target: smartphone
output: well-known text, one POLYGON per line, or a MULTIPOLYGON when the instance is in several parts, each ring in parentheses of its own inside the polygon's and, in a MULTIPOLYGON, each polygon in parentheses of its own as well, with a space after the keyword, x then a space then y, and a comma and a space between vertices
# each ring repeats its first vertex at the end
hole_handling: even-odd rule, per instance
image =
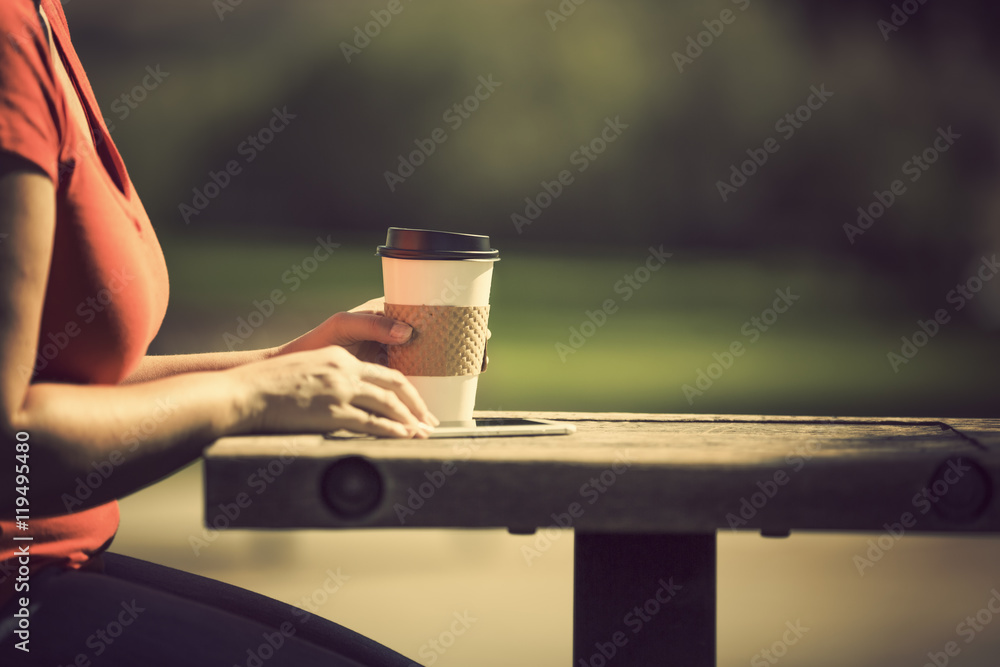
MULTIPOLYGON (((466 422, 443 422, 427 435, 431 438, 499 437, 508 436, 558 435, 575 433, 576 427, 572 423, 541 419, 513 418, 477 418, 473 424, 466 422)), ((324 434, 324 438, 332 440, 373 439, 373 436, 342 430, 324 434)))
POLYGON ((428 434, 429 438, 482 437, 489 437, 573 434, 577 429, 572 423, 541 419, 513 418, 477 418, 474 425, 463 422, 443 422, 428 434))

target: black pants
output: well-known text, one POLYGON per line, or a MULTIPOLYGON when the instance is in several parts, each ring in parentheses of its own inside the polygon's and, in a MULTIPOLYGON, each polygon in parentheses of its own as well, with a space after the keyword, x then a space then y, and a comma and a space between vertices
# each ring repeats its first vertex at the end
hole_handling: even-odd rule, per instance
POLYGON ((127 667, 314 667, 420 667, 405 657, 359 634, 303 610, 221 582, 155 564, 115 554, 103 554, 104 573, 49 569, 30 578, 30 654, 16 649, 11 616, 16 609, 11 600, 0 614, 0 665, 15 667, 22 665, 53 667, 80 665, 127 667))

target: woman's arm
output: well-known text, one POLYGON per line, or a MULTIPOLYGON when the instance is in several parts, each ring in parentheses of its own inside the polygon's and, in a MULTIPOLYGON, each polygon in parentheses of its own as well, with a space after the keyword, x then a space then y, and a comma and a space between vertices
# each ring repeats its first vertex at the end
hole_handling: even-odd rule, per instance
POLYGON ((337 313, 312 330, 288 343, 277 347, 255 350, 177 355, 146 355, 136 370, 122 384, 130 384, 158 379, 182 373, 205 371, 224 370, 290 353, 319 349, 331 345, 343 346, 363 361, 378 361, 383 344, 404 344, 412 334, 412 329, 409 325, 386 317, 378 311, 368 308, 381 308, 381 299, 375 299, 349 312, 337 313))
POLYGON ((121 384, 125 385, 151 381, 185 373, 224 370, 271 358, 278 352, 279 348, 267 348, 269 349, 225 352, 172 355, 148 355, 143 358, 138 368, 129 375, 121 384))
MULTIPOLYGON (((36 355, 55 223, 55 192, 50 178, 25 161, 0 153, 0 456, 10 456, 0 466, 14 465, 15 434, 23 430, 30 436, 30 495, 32 516, 59 514, 103 503, 138 490, 199 456, 206 445, 221 435, 251 432, 319 432, 341 428, 382 435, 408 437, 424 435, 420 422, 434 422, 414 388, 397 372, 358 359, 340 346, 280 355, 217 372, 186 373, 128 386, 90 386, 38 382, 31 385, 29 375, 15 371, 20 367, 30 368, 36 355), (79 481, 96 470, 108 470, 112 470, 87 499, 75 496, 79 481)), ((15 492, 12 475, 0 484, 0 517, 13 515, 15 492)))

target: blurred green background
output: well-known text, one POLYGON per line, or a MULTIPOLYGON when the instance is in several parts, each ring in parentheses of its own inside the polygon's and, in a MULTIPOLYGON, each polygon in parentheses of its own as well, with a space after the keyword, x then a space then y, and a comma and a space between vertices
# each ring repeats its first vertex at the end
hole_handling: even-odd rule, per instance
POLYGON ((371 253, 391 224, 486 233, 503 253, 495 283, 491 372, 482 385, 482 408, 996 416, 1000 411, 995 374, 1000 307, 1000 281, 989 281, 960 312, 946 297, 1000 247, 998 172, 1000 100, 997 51, 986 26, 997 11, 989 3, 956 3, 914 16, 885 40, 877 21, 890 19, 892 7, 873 2, 838 3, 836 9, 812 2, 593 2, 554 22, 558 6, 514 1, 404 3, 396 16, 376 2, 114 2, 67 4, 76 40, 113 133, 162 240, 171 273, 172 305, 155 352, 219 349, 225 333, 266 294, 322 234, 342 247, 246 345, 275 344, 294 330, 380 293, 378 266, 371 253), (747 342, 740 329, 786 287, 802 298, 702 395, 689 402, 682 391, 734 341, 747 342), (616 298, 621 309, 565 363, 555 349, 607 298, 616 298), (909 363, 893 368, 886 357, 941 307, 952 318, 909 363), (673 257, 627 304, 612 288, 660 245, 673 257), (845 230, 897 178, 908 190, 852 244, 845 230), (780 148, 723 202, 718 185, 772 136, 780 148), (901 170, 948 126, 961 137, 914 181, 901 170), (391 191, 385 178, 439 127, 447 138, 391 191), (543 190, 564 169, 574 180, 528 225, 513 222, 543 190), (593 160, 577 151, 600 133, 609 117, 629 126, 593 160), (296 116, 269 143, 246 143, 270 122, 275 108, 296 116), (813 86, 834 93, 816 110, 801 109, 813 86), (480 77, 500 83, 486 100, 474 99, 480 77), (147 66, 168 73, 151 89, 141 89, 147 66), (211 184, 232 160, 240 170, 220 189, 211 184), (345 57, 363 29, 377 35, 345 57), (674 52, 698 55, 678 72, 674 52), (795 129, 783 117, 811 115, 795 129))
MULTIPOLYGON (((1000 53, 994 33, 1000 11, 988 1, 921 4, 895 31, 884 28, 895 8, 891 2, 590 0, 578 6, 569 2, 402 0, 401 11, 347 61, 344 48, 387 7, 388 2, 92 0, 65 4, 76 44, 118 145, 161 239, 171 276, 171 305, 152 353, 227 350, 226 337, 276 288, 288 297, 242 347, 272 346, 382 292, 375 252, 389 225, 488 233, 502 256, 494 278, 489 370, 480 383, 479 407, 487 409, 1000 417, 1000 280, 988 281, 960 311, 947 296, 1000 250, 1000 53), (910 361, 894 370, 887 357, 940 308, 951 318, 910 361), (845 230, 897 178, 907 189, 853 244, 845 230), (718 186, 771 136, 780 148, 723 202, 718 186), (903 166, 950 126, 960 137, 911 183, 903 166), (282 278, 311 253, 319 236, 341 246, 296 288, 282 278), (391 190, 386 177, 439 127, 448 138, 391 190), (619 308, 574 353, 560 357, 558 350, 608 298, 619 308), (691 401, 683 392, 737 340, 747 351, 691 401), (771 306, 778 288, 800 298, 752 343, 744 326, 771 306), (660 247, 673 256, 627 299, 616 287, 660 247), (599 136, 609 117, 629 126, 600 154, 581 162, 580 148, 599 136), (296 116, 259 151, 245 142, 267 126, 277 108, 296 116), (574 179, 551 203, 538 196, 565 169, 574 179), (802 111, 813 86, 834 93, 820 108, 802 111), (240 171, 215 193, 209 183, 235 159, 240 171), (482 77, 501 83, 486 99, 469 101, 482 77), (528 215, 526 199, 548 204, 529 225, 511 217, 528 215), (776 124, 798 110, 804 119, 790 136, 776 124), (213 195, 187 222, 181 207, 198 204, 196 192, 213 195), (148 67, 170 73, 154 86, 141 87, 148 67), (678 72, 676 52, 692 57, 678 72), (453 105, 467 105, 458 127, 453 105)), ((840 605, 831 598, 860 584, 849 562, 865 537, 796 538, 774 547, 727 534, 720 541, 720 664, 744 664, 794 615, 821 608, 828 639, 783 660, 785 664, 840 664, 847 654, 835 635, 855 636, 851 664, 917 664, 995 582, 981 566, 1000 551, 994 541, 906 542, 907 564, 879 570, 896 583, 869 586, 840 605), (946 592, 937 617, 922 618, 929 576, 946 592), (806 604, 794 591, 819 586, 806 604)), ((197 527, 197 473, 189 471, 126 502, 125 509, 163 522, 124 524, 118 548, 294 600, 293 589, 272 584, 296 566, 320 576, 320 553, 405 548, 412 569, 356 555, 356 571, 379 592, 397 575, 425 592, 397 610, 405 632, 386 620, 382 603, 357 602, 335 612, 411 657, 432 629, 419 629, 414 609, 430 609, 485 572, 508 587, 524 575, 513 536, 394 535, 384 544, 367 535, 222 535, 218 561, 192 558, 185 536, 197 527), (503 579, 500 552, 513 554, 517 576, 503 579), (432 577, 478 563, 465 580, 432 577), (162 513, 164 505, 189 508, 183 519, 162 513)), ((527 638, 526 665, 567 663, 567 539, 529 604, 497 590, 494 609, 535 610, 554 627, 527 638)), ((512 648, 485 624, 438 664, 509 664, 512 648)), ((986 655, 998 645, 995 633, 975 645, 986 655)))

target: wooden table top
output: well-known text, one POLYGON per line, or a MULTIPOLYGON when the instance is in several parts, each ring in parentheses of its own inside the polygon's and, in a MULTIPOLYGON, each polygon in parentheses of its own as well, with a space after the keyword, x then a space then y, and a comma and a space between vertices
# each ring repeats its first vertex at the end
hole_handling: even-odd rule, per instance
POLYGON ((1000 480, 1000 419, 913 419, 602 413, 535 413, 481 412, 481 416, 523 416, 572 421, 578 429, 574 435, 522 437, 403 440, 365 438, 327 439, 317 435, 227 437, 205 451, 206 525, 216 528, 333 528, 394 527, 507 528, 519 531, 554 525, 596 532, 702 533, 744 528, 781 536, 791 530, 896 530, 940 532, 1000 532, 1000 514, 993 493, 1000 480))

